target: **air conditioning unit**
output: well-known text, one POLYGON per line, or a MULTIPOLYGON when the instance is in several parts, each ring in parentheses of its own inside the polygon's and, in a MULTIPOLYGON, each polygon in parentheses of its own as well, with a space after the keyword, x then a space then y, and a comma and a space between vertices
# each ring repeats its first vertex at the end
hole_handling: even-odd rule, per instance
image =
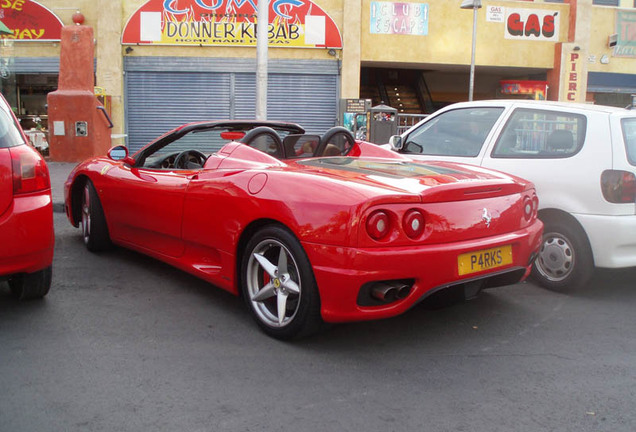
POLYGON ((611 34, 608 38, 608 45, 610 48, 615 46, 617 45, 618 35, 616 34, 611 34))

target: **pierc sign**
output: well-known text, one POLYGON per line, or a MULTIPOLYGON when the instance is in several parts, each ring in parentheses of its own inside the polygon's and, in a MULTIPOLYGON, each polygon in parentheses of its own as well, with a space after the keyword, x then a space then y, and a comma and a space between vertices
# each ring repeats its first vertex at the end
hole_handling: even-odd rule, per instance
POLYGON ((9 34, 2 34, 1 38, 13 39, 21 41, 60 41, 63 24, 61 20, 48 9, 36 2, 31 0, 0 0, 0 21, 13 33, 9 34))
POLYGON ((579 97, 581 84, 581 73, 580 69, 581 65, 580 53, 572 51, 566 54, 567 56, 566 70, 567 78, 566 83, 567 87, 566 92, 566 100, 570 102, 575 102, 579 101, 579 97))
MULTIPOLYGON (((122 38, 122 44, 183 45, 188 46, 256 46, 257 10, 257 0, 149 0, 132 15, 125 27, 122 38)), ((308 0, 270 0, 269 21, 269 46, 274 47, 313 48, 342 48, 341 35, 335 23, 320 7, 308 0)))

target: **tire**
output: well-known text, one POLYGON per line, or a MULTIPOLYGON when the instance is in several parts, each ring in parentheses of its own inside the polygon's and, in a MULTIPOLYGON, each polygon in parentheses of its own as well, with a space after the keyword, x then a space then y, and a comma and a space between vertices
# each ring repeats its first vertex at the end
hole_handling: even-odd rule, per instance
POLYGON ((84 243, 88 250, 94 252, 98 252, 110 249, 112 246, 102 206, 96 191, 91 181, 87 180, 82 193, 81 210, 81 226, 84 243))
POLYGON ((17 275, 9 279, 9 286, 12 294, 16 299, 21 300, 39 299, 43 297, 49 292, 52 279, 52 267, 51 266, 33 273, 26 273, 17 275))
POLYGON ((301 245, 294 235, 282 227, 272 225, 263 228, 254 235, 247 244, 241 265, 241 288, 243 297, 253 317, 264 332, 277 339, 286 340, 307 336, 319 330, 323 323, 320 313, 320 298, 310 263, 301 245), (280 271, 284 267, 286 271, 280 271))
POLYGON ((545 220, 544 225, 544 231, 542 244, 537 258, 532 269, 532 276, 534 280, 547 289, 558 291, 570 291, 584 287, 589 281, 593 273, 594 267, 593 255, 584 232, 572 223, 562 220, 545 220))

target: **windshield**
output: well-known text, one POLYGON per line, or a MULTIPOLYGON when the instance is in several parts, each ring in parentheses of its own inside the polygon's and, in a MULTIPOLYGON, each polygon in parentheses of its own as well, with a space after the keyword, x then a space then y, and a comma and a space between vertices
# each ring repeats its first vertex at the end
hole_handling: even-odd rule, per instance
POLYGON ((493 126, 504 110, 499 107, 478 107, 474 108, 457 109, 443 113, 426 122, 408 136, 404 148, 405 153, 413 153, 431 155, 475 157, 480 153, 482 146, 493 126))

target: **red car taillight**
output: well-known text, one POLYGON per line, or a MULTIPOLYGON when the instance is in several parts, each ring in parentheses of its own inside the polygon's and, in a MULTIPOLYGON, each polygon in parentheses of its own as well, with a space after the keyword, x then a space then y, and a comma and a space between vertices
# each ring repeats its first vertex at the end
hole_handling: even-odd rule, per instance
POLYGON ((379 210, 372 213, 367 219, 366 224, 367 231, 371 238, 378 240, 382 239, 389 233, 390 229, 390 218, 388 214, 381 210, 379 210))
POLYGON ((538 210, 538 200, 537 196, 533 194, 532 197, 526 197, 524 201, 524 217, 529 221, 534 217, 536 217, 538 210))
POLYGON ((45 190, 50 188, 50 180, 47 166, 42 157, 33 149, 25 145, 14 147, 9 149, 11 155, 13 175, 13 190, 14 194, 26 194, 45 190))
POLYGON ((608 202, 615 203, 632 203, 636 202, 636 176, 633 172, 618 170, 607 170, 602 173, 601 180, 601 187, 604 197, 608 202))
POLYGON ((413 238, 413 239, 418 237, 424 232, 425 224, 425 217, 420 211, 415 209, 412 209, 405 213, 403 220, 403 228, 408 237, 413 238))

